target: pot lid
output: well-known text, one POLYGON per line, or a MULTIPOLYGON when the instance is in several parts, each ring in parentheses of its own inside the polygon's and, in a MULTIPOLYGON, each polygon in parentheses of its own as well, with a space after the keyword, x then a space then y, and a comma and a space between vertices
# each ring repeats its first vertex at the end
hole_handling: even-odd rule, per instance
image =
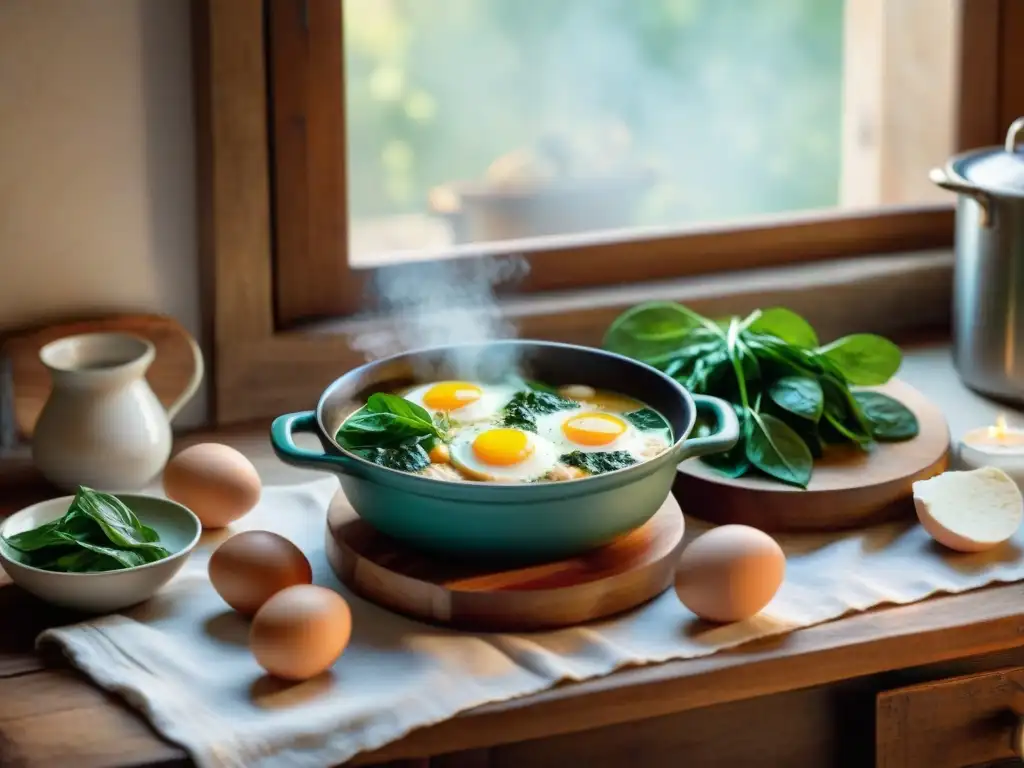
POLYGON ((1019 141, 1024 141, 1024 116, 1014 121, 1008 130, 1004 146, 988 148, 962 156, 953 162, 953 170, 958 174, 984 190, 998 193, 1024 195, 1024 146, 1017 147, 1019 141))

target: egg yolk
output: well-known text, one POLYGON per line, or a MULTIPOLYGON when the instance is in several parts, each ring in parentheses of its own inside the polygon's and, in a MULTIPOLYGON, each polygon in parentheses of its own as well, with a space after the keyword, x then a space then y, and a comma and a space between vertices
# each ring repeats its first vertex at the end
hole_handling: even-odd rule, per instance
POLYGON ((626 431, 627 425, 623 420, 611 414, 591 412, 578 414, 562 423, 562 430, 568 440, 576 444, 590 446, 603 446, 611 443, 626 431))
POLYGON ((423 394, 423 402, 430 410, 447 412, 456 410, 480 399, 483 394, 481 388, 471 383, 458 381, 439 382, 431 387, 423 394))
POLYGON ((494 466, 509 466, 521 463, 534 452, 534 447, 527 434, 519 430, 513 429, 492 429, 482 433, 475 438, 472 444, 473 453, 483 463, 494 466))

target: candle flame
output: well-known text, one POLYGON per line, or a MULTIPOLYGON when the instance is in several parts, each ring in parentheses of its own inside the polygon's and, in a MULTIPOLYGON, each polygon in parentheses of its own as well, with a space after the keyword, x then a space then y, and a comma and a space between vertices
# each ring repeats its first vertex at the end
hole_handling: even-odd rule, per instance
POLYGON ((1001 439, 1006 437, 1008 431, 1008 427, 1005 416, 1003 414, 999 414, 995 421, 995 425, 988 428, 988 433, 991 438, 996 439, 1001 439))

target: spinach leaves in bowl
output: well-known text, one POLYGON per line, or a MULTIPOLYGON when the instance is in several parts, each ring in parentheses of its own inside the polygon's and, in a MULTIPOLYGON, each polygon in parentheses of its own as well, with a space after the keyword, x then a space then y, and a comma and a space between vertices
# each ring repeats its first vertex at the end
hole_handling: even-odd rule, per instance
POLYGON ((80 486, 66 513, 58 519, 29 530, 3 538, 5 544, 17 553, 17 560, 25 565, 49 571, 76 573, 120 570, 143 565, 169 557, 171 553, 160 544, 158 532, 142 523, 131 509, 116 496, 80 486))

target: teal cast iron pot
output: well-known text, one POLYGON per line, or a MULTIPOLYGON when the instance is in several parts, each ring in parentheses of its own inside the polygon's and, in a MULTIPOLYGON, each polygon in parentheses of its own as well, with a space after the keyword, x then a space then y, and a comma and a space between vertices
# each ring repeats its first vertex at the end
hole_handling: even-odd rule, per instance
POLYGON ((337 473, 347 499, 358 514, 379 531, 424 551, 462 558, 494 558, 524 562, 567 557, 594 548, 644 524, 659 509, 669 493, 680 461, 730 449, 738 440, 738 423, 731 405, 717 398, 691 395, 683 386, 650 366, 606 351, 558 343, 519 340, 423 349, 380 360, 358 367, 333 382, 322 394, 316 410, 282 415, 273 422, 270 439, 277 456, 287 464, 337 473), (581 384, 630 396, 659 411, 671 423, 675 443, 657 458, 622 469, 582 479, 542 483, 502 484, 441 481, 378 466, 344 450, 334 438, 342 422, 375 391, 392 392, 410 384, 444 380, 501 381, 513 369, 525 378, 553 385, 581 384), (294 433, 315 433, 324 450, 315 452, 295 445, 294 433), (690 438, 698 413, 718 429, 708 436, 690 438))

